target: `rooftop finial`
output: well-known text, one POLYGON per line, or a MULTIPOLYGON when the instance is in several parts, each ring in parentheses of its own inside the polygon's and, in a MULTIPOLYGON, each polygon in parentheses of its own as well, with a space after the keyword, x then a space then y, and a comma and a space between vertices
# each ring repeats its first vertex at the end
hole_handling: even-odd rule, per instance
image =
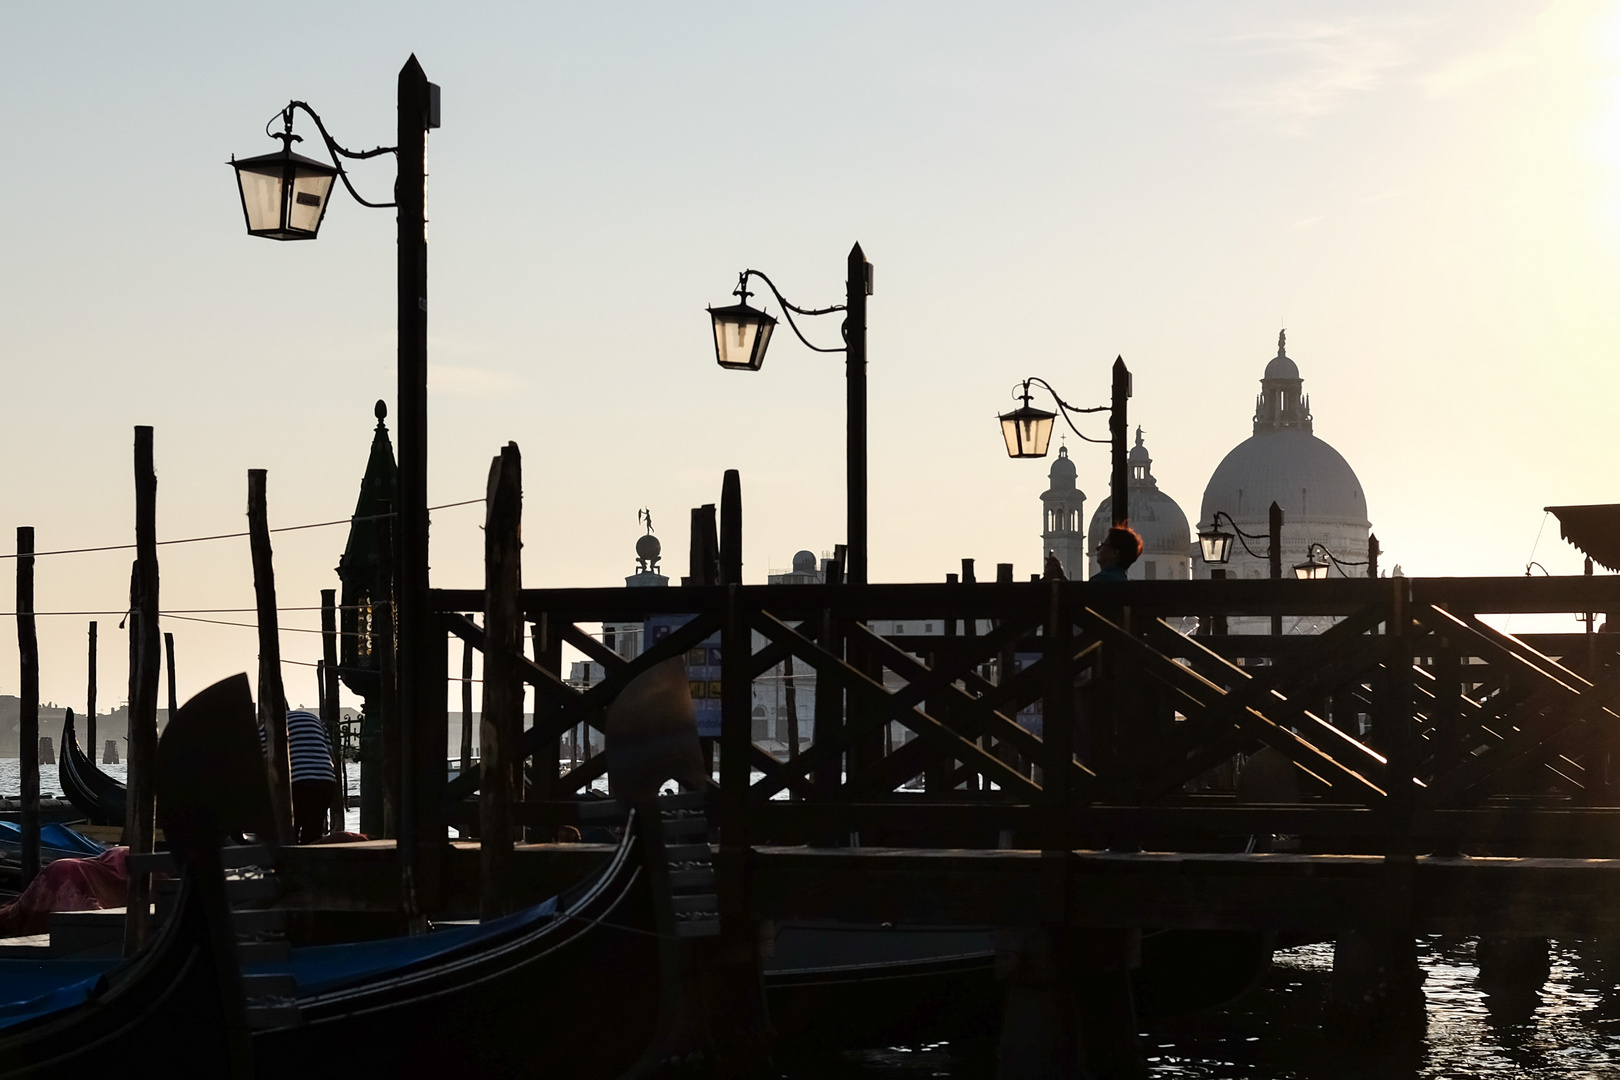
POLYGON ((1136 430, 1136 437, 1135 446, 1140 448, 1144 446, 1143 431, 1142 427, 1139 425, 1136 430))
POLYGON ((638 509, 638 523, 645 523, 648 536, 653 533, 653 525, 650 513, 650 508, 638 509))
POLYGON ((375 403, 374 410, 374 414, 377 420, 381 423, 387 417, 387 406, 384 400, 380 399, 375 403))
POLYGON ((1279 330, 1278 349, 1278 357, 1285 356, 1285 349, 1286 329, 1279 330))

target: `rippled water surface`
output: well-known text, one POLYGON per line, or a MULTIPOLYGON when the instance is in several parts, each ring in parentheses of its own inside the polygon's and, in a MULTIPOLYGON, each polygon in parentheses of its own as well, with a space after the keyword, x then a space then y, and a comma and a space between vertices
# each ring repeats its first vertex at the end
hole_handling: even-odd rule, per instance
MULTIPOLYGON (((1508 1003, 1477 990, 1473 940, 1430 938, 1419 943, 1428 1003, 1426 1033, 1406 1040, 1368 1040, 1347 1045, 1321 1035, 1319 1024, 1332 958, 1331 943, 1279 952, 1266 984, 1236 1006, 1207 1015, 1156 1025, 1142 1033, 1153 1078, 1243 1080, 1392 1080, 1409 1077, 1427 1080, 1620 1078, 1620 993, 1612 989, 1620 979, 1620 950, 1611 949, 1606 961, 1589 942, 1554 942, 1550 978, 1536 998, 1508 1003)), ((995 1076, 994 1046, 949 1044, 781 1063, 781 1080, 843 1080, 940 1077, 956 1080, 990 1080, 995 1076)))

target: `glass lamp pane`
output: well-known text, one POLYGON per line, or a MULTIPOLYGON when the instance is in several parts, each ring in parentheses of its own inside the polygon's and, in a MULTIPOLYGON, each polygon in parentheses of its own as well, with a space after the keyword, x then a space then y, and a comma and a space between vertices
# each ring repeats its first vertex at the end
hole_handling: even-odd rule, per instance
POLYGON ((237 172, 249 233, 277 232, 281 227, 283 168, 278 164, 253 167, 238 167, 237 172))
POLYGON ((768 343, 776 325, 774 320, 762 323, 758 328, 756 341, 754 345, 752 367, 756 370, 762 366, 768 343))
POLYGON ((1024 456, 1020 452, 1021 445, 1019 420, 1010 414, 1000 420, 1001 425, 1008 455, 1012 458, 1018 458, 1024 456))
POLYGON ((738 320, 722 319, 717 317, 714 321, 717 357, 720 366, 733 369, 758 370, 753 362, 755 338, 759 325, 738 320))
POLYGON ((323 173, 299 166, 295 172, 292 195, 288 212, 288 229, 293 232, 306 233, 312 236, 318 231, 335 178, 330 172, 323 173))
POLYGON ((1045 457, 1048 451, 1048 446, 1054 423, 1054 416, 1047 415, 1029 418, 1026 422, 1026 440, 1033 457, 1045 457))

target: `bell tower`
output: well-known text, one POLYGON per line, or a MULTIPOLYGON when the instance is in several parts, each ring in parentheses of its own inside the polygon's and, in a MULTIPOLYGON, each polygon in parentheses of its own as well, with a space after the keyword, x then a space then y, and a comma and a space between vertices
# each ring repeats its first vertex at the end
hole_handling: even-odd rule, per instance
POLYGON ((1086 562, 1083 509, 1086 496, 1076 485, 1076 469, 1065 447, 1061 447, 1049 471, 1049 489, 1041 494, 1042 506, 1042 548, 1036 565, 1044 568, 1048 554, 1055 554, 1068 579, 1077 580, 1083 578, 1086 562))

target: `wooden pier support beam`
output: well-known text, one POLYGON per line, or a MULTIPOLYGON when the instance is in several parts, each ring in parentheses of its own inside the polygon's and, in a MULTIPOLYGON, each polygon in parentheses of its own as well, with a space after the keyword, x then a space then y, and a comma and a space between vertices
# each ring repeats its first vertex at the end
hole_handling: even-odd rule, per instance
POLYGON ((1054 926, 1041 929, 1004 929, 997 934, 997 973, 1008 984, 997 1056, 1000 1080, 1067 1080, 1078 1076, 1112 1080, 1135 1080, 1148 1076, 1147 1064, 1139 1043, 1130 973, 1140 957, 1140 932, 1128 929, 1084 931, 1054 926))
POLYGON ((1476 947, 1476 961, 1478 965, 1477 985, 1485 993, 1488 1012, 1493 1023, 1500 1025, 1515 1025, 1527 1022, 1540 1002, 1540 993, 1550 974, 1549 941, 1546 937, 1508 937, 1485 935, 1480 938, 1476 947))
POLYGON ((523 651, 523 613, 521 609, 521 457, 516 443, 509 443, 492 462, 487 485, 485 540, 486 599, 483 705, 480 731, 481 763, 479 818, 480 852, 480 917, 487 920, 506 913, 512 906, 511 884, 514 835, 512 804, 521 784, 521 758, 516 755, 521 738, 523 685, 518 663, 523 651))
POLYGON ((1415 939, 1409 934, 1395 930, 1368 929, 1346 932, 1336 940, 1323 1026, 1332 1033, 1349 1038, 1360 1038, 1373 1033, 1410 1037, 1422 1034, 1426 1023, 1423 987, 1424 973, 1417 963, 1415 939))

